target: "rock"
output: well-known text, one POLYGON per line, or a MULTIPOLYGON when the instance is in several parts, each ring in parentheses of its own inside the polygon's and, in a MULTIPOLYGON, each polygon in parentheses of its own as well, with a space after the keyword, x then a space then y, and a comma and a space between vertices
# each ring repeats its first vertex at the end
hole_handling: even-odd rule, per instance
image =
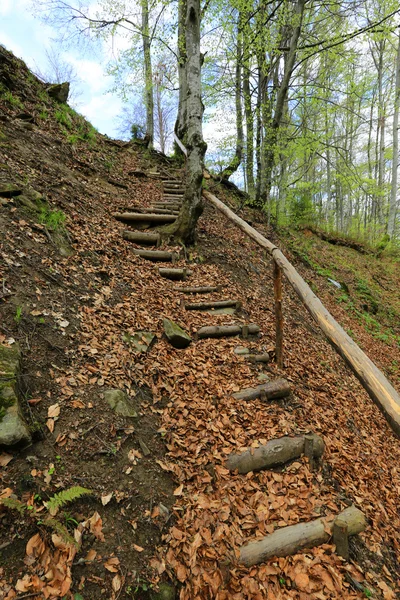
POLYGON ((16 114, 15 119, 23 120, 22 121, 30 123, 35 123, 35 119, 33 115, 32 114, 23 112, 23 113, 16 114))
POLYGON ((168 319, 164 319, 163 322, 164 330, 167 337, 172 346, 178 349, 182 349, 187 347, 192 341, 190 337, 182 328, 172 321, 168 319))
POLYGON ((23 191, 22 188, 10 183, 0 183, 0 196, 3 197, 10 198, 12 197, 21 195, 23 191))
POLYGON ((104 398, 111 408, 115 411, 117 415, 128 417, 137 418, 138 416, 137 412, 130 402, 128 397, 126 393, 121 390, 117 389, 112 389, 104 391, 104 398))
POLYGON ((29 429, 22 415, 17 394, 17 381, 20 359, 20 351, 18 345, 16 344, 11 347, 0 345, 0 446, 13 446, 17 444, 30 442, 31 438, 29 429))
POLYGON ((243 346, 237 346, 234 351, 236 355, 248 355, 250 352, 251 351, 247 348, 243 346))
POLYGON ((145 331, 138 331, 132 335, 128 333, 123 333, 123 340, 128 343, 132 347, 134 351, 139 352, 147 352, 153 344, 156 339, 156 335, 151 332, 145 331))
POLYGON ((260 373, 258 376, 258 380, 261 381, 266 382, 270 381, 270 377, 264 373, 260 373))
POLYGON ((57 101, 61 103, 66 103, 68 98, 69 93, 70 83, 65 81, 64 83, 56 84, 49 86, 47 89, 48 94, 57 101))
POLYGON ((160 583, 158 586, 158 591, 154 590, 150 590, 150 600, 175 600, 176 596, 175 586, 170 583, 160 583))

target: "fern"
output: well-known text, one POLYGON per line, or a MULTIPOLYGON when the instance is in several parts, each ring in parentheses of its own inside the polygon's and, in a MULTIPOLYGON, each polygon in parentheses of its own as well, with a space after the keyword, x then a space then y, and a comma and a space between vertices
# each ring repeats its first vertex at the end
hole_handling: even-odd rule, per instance
POLYGON ((48 517, 42 521, 44 525, 53 529, 66 544, 77 546, 76 540, 72 537, 67 528, 56 519, 48 517))
POLYGON ((45 504, 51 516, 55 516, 60 508, 69 502, 71 502, 79 498, 84 495, 93 493, 88 489, 78 486, 74 486, 56 494, 52 497, 45 504))
POLYGON ((26 504, 16 499, 10 498, 4 498, 0 500, 0 504, 1 504, 12 510, 17 510, 22 516, 28 507, 26 504))

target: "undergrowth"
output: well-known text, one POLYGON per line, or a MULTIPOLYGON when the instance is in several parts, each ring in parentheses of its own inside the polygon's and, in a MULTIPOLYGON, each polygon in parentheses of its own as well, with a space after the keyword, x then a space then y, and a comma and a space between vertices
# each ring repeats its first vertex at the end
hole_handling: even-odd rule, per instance
MULTIPOLYGON (((76 541, 67 528, 59 519, 55 518, 61 508, 85 495, 92 494, 91 490, 78 486, 74 486, 56 494, 46 502, 43 502, 42 506, 35 506, 35 504, 29 504, 18 499, 12 497, 0 499, 0 504, 10 510, 16 511, 22 516, 32 518, 37 525, 43 525, 50 528, 60 536, 66 544, 76 545, 76 541)), ((71 522, 71 519, 66 519, 66 523, 71 522)), ((74 524, 77 522, 73 520, 74 524)))

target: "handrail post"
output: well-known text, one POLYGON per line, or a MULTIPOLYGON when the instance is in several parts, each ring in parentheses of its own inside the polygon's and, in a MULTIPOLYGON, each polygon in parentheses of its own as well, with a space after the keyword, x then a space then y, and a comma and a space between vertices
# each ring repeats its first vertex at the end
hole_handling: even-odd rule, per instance
POLYGON ((275 305, 275 322, 276 344, 276 361, 279 368, 283 368, 283 325, 282 302, 282 270, 275 260, 273 260, 274 293, 275 305))

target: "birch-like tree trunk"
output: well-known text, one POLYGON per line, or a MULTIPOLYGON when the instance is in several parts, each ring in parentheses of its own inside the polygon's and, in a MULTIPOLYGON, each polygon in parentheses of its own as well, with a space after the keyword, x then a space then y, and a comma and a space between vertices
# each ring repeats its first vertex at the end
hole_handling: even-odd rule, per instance
POLYGON ((243 52, 242 35, 241 16, 240 14, 237 31, 236 56, 235 83, 235 99, 236 121, 236 148, 234 157, 230 163, 222 172, 221 179, 228 179, 239 167, 242 161, 244 141, 243 122, 242 99, 242 56, 243 52))
POLYGON ((243 54, 244 58, 243 63, 243 88, 244 108, 246 124, 246 167, 247 189, 250 198, 254 199, 255 192, 254 173, 254 118, 251 98, 250 81, 250 70, 251 62, 250 49, 246 39, 246 31, 248 32, 249 29, 247 25, 244 30, 243 41, 243 54))
POLYGON ((399 135, 398 131, 399 127, 400 88, 400 32, 399 34, 395 67, 395 97, 393 123, 393 151, 392 168, 391 191, 390 197, 387 229, 387 233, 391 239, 394 237, 397 206, 398 180, 399 148, 399 135))
POLYGON ((148 148, 152 148, 154 143, 154 109, 153 86, 153 80, 151 56, 151 44, 149 22, 149 7, 148 0, 142 0, 141 4, 142 12, 142 35, 144 59, 145 89, 146 117, 146 132, 144 140, 148 148))

